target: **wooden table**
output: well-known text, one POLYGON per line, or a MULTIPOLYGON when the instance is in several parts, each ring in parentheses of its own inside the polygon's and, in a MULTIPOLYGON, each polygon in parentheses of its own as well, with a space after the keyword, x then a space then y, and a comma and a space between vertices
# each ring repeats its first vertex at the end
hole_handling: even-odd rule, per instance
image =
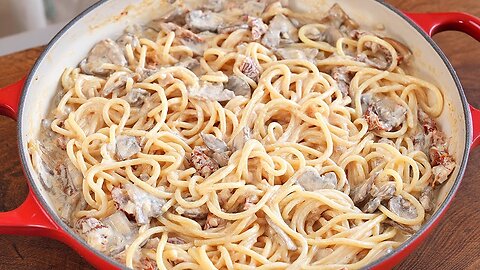
MULTIPOLYGON (((397 269, 480 269, 480 178, 477 170, 480 166, 480 150, 473 152, 462 184, 452 205, 438 227, 421 246, 400 265, 397 269)), ((17 236, 0 236, 0 269, 92 269, 89 264, 67 246, 57 241, 39 237, 17 236)), ((0 116, 0 211, 5 211, 16 208, 26 196, 27 190, 26 180, 23 175, 16 146, 16 122, 0 116)), ((480 109, 480 85, 479 81, 480 71, 480 45, 471 38, 459 33, 441 33, 435 38, 455 67, 461 79, 470 103, 480 109)), ((464 11, 480 16, 480 0, 389 0, 388 2, 403 10, 415 12, 464 11)), ((13 83, 27 73, 43 48, 36 48, 6 56, 0 57, 0 87, 13 83)))

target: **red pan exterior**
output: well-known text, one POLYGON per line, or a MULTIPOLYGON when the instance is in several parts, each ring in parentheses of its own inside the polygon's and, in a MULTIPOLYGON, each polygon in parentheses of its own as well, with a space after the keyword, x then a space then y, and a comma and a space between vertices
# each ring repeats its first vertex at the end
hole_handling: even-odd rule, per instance
MULTIPOLYGON (((71 247, 95 267, 99 269, 113 269, 124 268, 86 245, 70 234, 48 214, 45 207, 37 197, 30 186, 30 191, 25 201, 21 206, 14 210, 0 214, 0 234, 15 234, 43 236, 55 239, 65 243, 71 247)), ((433 14, 406 14, 430 36, 443 31, 454 30, 463 32, 480 41, 480 19, 465 13, 437 13, 433 14)), ((436 226, 448 208, 448 204, 443 207, 430 225, 412 239, 408 245, 403 248, 394 251, 392 255, 372 263, 368 268, 375 269, 390 269, 400 262, 418 246, 436 226)), ((19 104, 25 79, 0 90, 0 115, 7 116, 15 120, 17 119, 19 104)), ((472 149, 480 144, 480 110, 469 106, 470 115, 466 115, 465 119, 471 117, 473 125, 472 149)))

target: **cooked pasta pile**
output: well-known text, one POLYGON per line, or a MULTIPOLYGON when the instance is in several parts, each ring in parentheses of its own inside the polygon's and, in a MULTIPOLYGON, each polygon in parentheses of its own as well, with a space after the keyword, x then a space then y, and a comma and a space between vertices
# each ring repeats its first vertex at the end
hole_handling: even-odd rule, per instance
POLYGON ((169 13, 145 26, 132 26, 116 41, 107 39, 96 44, 79 67, 66 69, 62 77, 58 104, 50 117, 43 122, 44 132, 39 141, 29 142, 33 163, 55 200, 59 215, 95 248, 135 269, 285 269, 358 269, 393 250, 420 227, 434 207, 433 189, 445 181, 456 166, 448 151, 447 140, 433 119, 442 113, 444 101, 441 91, 432 84, 408 74, 406 67, 413 56, 404 44, 376 33, 360 30, 357 23, 336 4, 322 17, 298 13, 279 3, 210 1, 192 11, 177 1, 169 13))

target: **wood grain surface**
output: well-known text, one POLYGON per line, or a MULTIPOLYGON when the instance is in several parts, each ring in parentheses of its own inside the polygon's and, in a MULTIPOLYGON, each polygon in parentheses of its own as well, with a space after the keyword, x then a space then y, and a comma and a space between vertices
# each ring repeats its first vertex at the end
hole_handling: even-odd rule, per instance
MULTIPOLYGON (((468 167, 464 179, 455 199, 440 224, 422 245, 395 269, 480 269, 480 177, 477 170, 480 166, 480 150, 476 149, 471 155, 468 167)), ((39 237, 19 236, 0 236, 0 269, 93 269, 88 263, 67 246, 57 241, 39 237)), ((16 146, 16 122, 0 116, 0 212, 14 209, 26 198, 27 188, 26 181, 23 175, 16 146)), ((436 35, 435 40, 446 54, 456 69, 461 80, 470 103, 480 109, 480 44, 473 39, 463 34, 454 32, 448 32, 436 35)), ((401 10, 416 12, 464 11, 480 17, 480 0, 386 0, 401 10)), ((11 55, 0 57, 0 87, 10 84, 21 78, 27 73, 42 50, 42 46, 11 55)))

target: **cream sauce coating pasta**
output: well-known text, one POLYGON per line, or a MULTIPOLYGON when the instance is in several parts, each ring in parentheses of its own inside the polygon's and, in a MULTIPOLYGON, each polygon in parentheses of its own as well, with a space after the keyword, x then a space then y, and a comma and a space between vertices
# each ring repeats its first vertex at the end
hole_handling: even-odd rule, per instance
POLYGON ((396 248, 422 225, 433 209, 433 189, 446 180, 456 166, 448 151, 448 142, 433 119, 441 114, 444 102, 442 93, 434 84, 408 74, 408 55, 400 42, 363 30, 335 4, 323 17, 297 13, 276 1, 248 1, 242 6, 235 2, 209 1, 197 9, 189 10, 178 0, 169 14, 145 26, 132 26, 116 41, 106 39, 95 46, 79 67, 66 69, 61 79, 62 87, 53 113, 42 123, 44 132, 40 139, 29 143, 33 163, 55 203, 60 216, 93 247, 136 269, 359 269, 396 248))

